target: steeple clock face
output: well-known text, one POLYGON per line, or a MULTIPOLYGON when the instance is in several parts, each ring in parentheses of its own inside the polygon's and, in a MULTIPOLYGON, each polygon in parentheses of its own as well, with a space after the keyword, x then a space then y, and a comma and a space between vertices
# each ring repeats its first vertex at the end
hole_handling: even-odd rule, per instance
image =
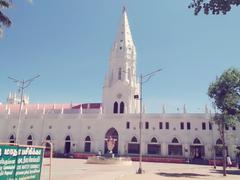
POLYGON ((119 100, 122 96, 122 94, 120 93, 119 94, 118 92, 117 97, 119 100))

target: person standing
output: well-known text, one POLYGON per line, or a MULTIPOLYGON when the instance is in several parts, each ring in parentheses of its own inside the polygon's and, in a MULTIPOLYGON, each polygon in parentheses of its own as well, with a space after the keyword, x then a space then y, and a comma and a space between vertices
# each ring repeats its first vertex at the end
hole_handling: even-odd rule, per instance
POLYGON ((240 168, 240 152, 237 152, 236 157, 236 163, 239 170, 240 168))

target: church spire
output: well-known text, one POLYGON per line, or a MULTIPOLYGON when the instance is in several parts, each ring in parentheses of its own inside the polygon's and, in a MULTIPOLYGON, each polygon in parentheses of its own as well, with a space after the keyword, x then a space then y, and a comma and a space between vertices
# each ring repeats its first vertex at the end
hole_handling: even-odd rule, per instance
POLYGON ((135 47, 132 36, 129 24, 127 13, 125 6, 123 6, 122 14, 120 24, 116 37, 114 45, 114 50, 115 50, 121 54, 128 54, 135 55, 135 47))
POLYGON ((136 77, 136 52, 135 47, 130 29, 126 8, 123 7, 121 15, 121 19, 116 36, 113 47, 110 54, 109 67, 105 80, 103 96, 103 113, 115 113, 119 112, 124 113, 134 113, 139 112, 139 103, 134 99, 134 95, 139 94, 139 84, 136 77))

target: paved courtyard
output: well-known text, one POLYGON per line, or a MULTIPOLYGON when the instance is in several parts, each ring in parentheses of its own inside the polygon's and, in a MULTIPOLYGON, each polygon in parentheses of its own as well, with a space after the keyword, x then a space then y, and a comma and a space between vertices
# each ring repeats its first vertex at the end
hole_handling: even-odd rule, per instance
MULTIPOLYGON (((106 165, 86 164, 86 160, 78 159, 53 159, 53 175, 52 173, 53 180, 79 180, 77 179, 86 180, 143 180, 155 180, 159 179, 168 180, 176 180, 176 178, 185 179, 189 180, 192 179, 200 179, 215 180, 219 179, 230 180, 239 180, 240 176, 240 170, 234 167, 228 169, 228 173, 227 177, 223 177, 221 173, 222 167, 217 167, 216 171, 212 166, 209 166, 182 164, 156 163, 151 163, 143 162, 143 169, 145 170, 145 174, 140 175, 134 174, 138 168, 138 162, 133 162, 132 166, 114 165, 106 165)), ((42 176, 43 180, 48 180, 48 167, 43 167, 42 176)), ((48 159, 44 159, 44 163, 48 162, 48 159)))

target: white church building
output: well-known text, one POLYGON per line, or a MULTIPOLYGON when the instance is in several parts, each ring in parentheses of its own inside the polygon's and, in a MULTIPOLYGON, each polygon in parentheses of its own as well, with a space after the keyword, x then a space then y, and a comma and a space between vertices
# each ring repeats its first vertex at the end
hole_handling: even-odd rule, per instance
MULTIPOLYGON (((10 93, 6 104, 0 104, 0 142, 16 142, 17 129, 19 129, 19 142, 22 144, 37 145, 41 145, 42 141, 49 140, 53 143, 55 155, 68 154, 78 157, 79 154, 97 154, 100 150, 103 154, 107 152, 106 141, 110 136, 115 139, 115 146, 112 152, 118 156, 123 156, 138 157, 140 150, 140 131, 139 127, 140 117, 140 102, 136 95, 140 96, 140 84, 136 74, 136 59, 137 53, 130 29, 127 13, 125 9, 123 9, 119 28, 110 54, 109 63, 109 67, 106 74, 103 89, 102 103, 72 104, 28 104, 29 97, 25 97, 25 103, 22 109, 21 122, 18 128, 18 122, 19 100, 16 95, 10 93)), ((143 160, 150 157, 159 158, 170 158, 188 159, 192 160, 197 159, 201 159, 205 160, 222 157, 221 146, 222 142, 217 130, 217 126, 211 123, 211 114, 206 107, 204 113, 187 113, 185 107, 181 113, 166 113, 164 107, 161 113, 142 113, 142 136, 141 136, 143 160)), ((234 127, 226 127, 226 141, 228 153, 233 159, 235 156, 236 146, 240 144, 240 125, 238 124, 234 127)))

